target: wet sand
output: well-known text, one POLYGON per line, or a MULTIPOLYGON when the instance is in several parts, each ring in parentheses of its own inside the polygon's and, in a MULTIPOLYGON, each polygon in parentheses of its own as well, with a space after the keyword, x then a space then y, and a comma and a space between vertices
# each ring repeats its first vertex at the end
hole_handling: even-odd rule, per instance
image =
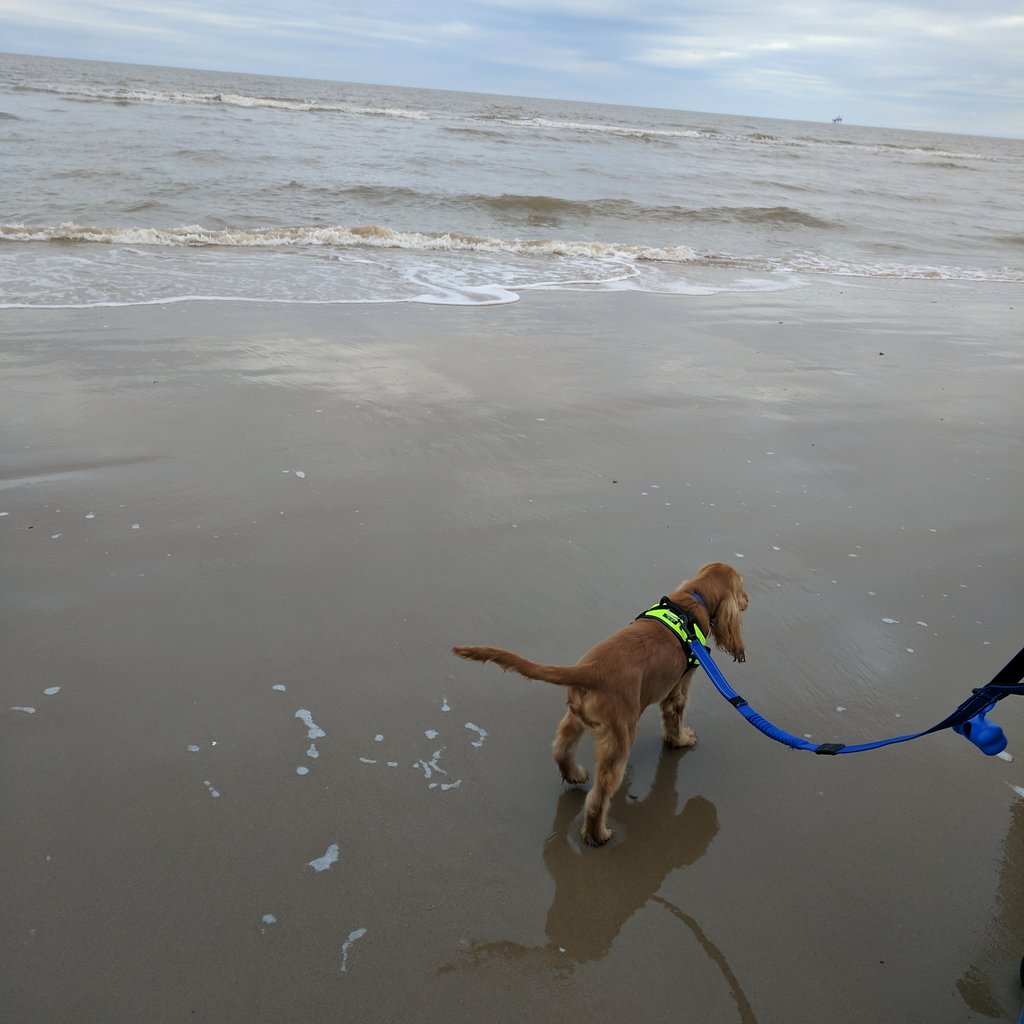
MULTIPOLYGON (((564 663, 634 616, 706 560, 740 566, 750 591, 746 665, 719 662, 734 686, 779 725, 822 741, 864 741, 933 725, 1021 646, 1024 362, 1014 290, 946 283, 843 284, 770 294, 692 298, 534 293, 507 307, 296 307, 221 303, 79 311, 5 311, 0 319, 0 535, 4 575, 0 703, 2 798, 0 958, 5 1022, 511 1021, 557 1019, 744 1022, 1016 1020, 1024 925, 1024 761, 987 758, 951 732, 872 753, 825 759, 787 750, 756 733, 701 679, 688 713, 701 744, 686 755, 661 750, 656 715, 648 711, 610 818, 617 837, 603 850, 582 849, 577 836, 583 793, 562 787, 548 752, 563 694, 450 656, 451 643, 490 643, 564 663)), ((1024 756, 1024 702, 1010 698, 994 716, 1024 756)))

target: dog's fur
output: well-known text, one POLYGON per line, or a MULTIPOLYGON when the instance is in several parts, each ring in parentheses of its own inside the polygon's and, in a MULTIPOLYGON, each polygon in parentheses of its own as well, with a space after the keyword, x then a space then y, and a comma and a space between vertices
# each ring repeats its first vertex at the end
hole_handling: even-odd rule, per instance
MULTIPOLYGON (((576 746, 585 728, 591 730, 595 743, 596 761, 595 782, 586 799, 582 835, 587 844, 601 846, 613 836, 605 821, 611 797, 621 784, 629 752, 635 740, 640 716, 647 705, 660 704, 663 740, 674 748, 694 747, 697 736, 683 721, 693 671, 676 636, 657 620, 639 619, 594 646, 573 666, 538 664, 509 651, 491 647, 457 646, 451 650, 461 658, 496 664, 530 678, 568 687, 567 710, 559 725, 552 750, 563 779, 570 784, 582 784, 590 777, 575 759, 576 746)), ((691 614, 705 635, 713 637, 718 648, 732 655, 735 661, 746 661, 739 615, 750 603, 739 572, 725 563, 709 563, 667 596, 691 614)))

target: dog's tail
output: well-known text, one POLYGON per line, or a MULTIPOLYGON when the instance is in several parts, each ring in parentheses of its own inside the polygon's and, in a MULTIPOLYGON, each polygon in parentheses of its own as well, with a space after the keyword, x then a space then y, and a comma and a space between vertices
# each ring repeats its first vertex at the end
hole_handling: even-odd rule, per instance
POLYGON ((507 650, 484 646, 457 646, 452 648, 452 653, 462 658, 486 663, 493 662, 506 671, 512 670, 530 679, 545 681, 558 685, 587 687, 588 683, 584 675, 577 666, 561 666, 536 663, 507 650))

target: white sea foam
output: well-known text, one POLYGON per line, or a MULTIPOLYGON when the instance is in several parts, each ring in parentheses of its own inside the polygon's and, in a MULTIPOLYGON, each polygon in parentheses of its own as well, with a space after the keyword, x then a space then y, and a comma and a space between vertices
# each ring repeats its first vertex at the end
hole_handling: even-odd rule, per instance
POLYGON ((442 753, 442 748, 433 753, 429 759, 425 758, 417 761, 412 766, 418 768, 424 771, 424 777, 429 780, 435 773, 445 775, 449 774, 446 770, 440 767, 438 763, 442 753))
POLYGON ((342 946, 342 960, 340 969, 342 973, 347 972, 348 955, 353 944, 367 933, 368 929, 364 927, 353 930, 354 931, 350 932, 347 939, 342 946))
POLYGON ((456 231, 428 233, 396 230, 380 225, 323 227, 259 228, 247 230, 212 229, 194 225, 173 228, 92 226, 68 222, 56 226, 7 224, 0 226, 0 240, 23 242, 92 242, 110 245, 178 247, 281 248, 306 247, 360 247, 422 251, 469 252, 534 256, 578 256, 596 259, 646 260, 679 263, 693 262, 701 258, 693 249, 683 245, 636 245, 551 239, 510 239, 470 235, 456 231))
POLYGON ((471 743, 472 746, 478 748, 482 746, 489 733, 482 728, 470 722, 465 723, 465 728, 478 734, 478 738, 471 743))
POLYGON ((296 112, 333 113, 417 120, 429 120, 429 114, 422 111, 391 107, 378 107, 317 101, 310 99, 296 99, 232 93, 219 93, 104 86, 74 85, 51 83, 35 83, 30 91, 54 94, 67 98, 114 102, 120 104, 172 104, 258 108, 296 112))
POLYGON ((340 852, 338 843, 332 843, 321 857, 313 859, 307 864, 319 873, 328 870, 332 865, 338 861, 340 852))
POLYGON ((700 252, 685 244, 649 245, 563 239, 528 239, 470 235, 458 232, 408 232, 379 226, 267 228, 232 230, 204 228, 98 227, 70 223, 59 225, 5 225, 1 227, 0 272, 4 296, 0 308, 80 308, 199 301, 252 301, 307 304, 389 302, 476 305, 512 302, 527 290, 626 290, 684 296, 774 291, 796 287, 806 275, 1004 282, 1024 282, 1024 272, 1010 268, 985 269, 969 267, 843 260, 804 250, 781 257, 740 257, 700 252), (70 242, 93 243, 70 252, 65 245, 70 242))
POLYGON ((775 257, 769 261, 774 269, 800 274, 826 275, 840 277, 904 280, 963 281, 1003 283, 1019 283, 1024 281, 1024 273, 1013 267, 986 268, 941 264, 905 263, 881 259, 872 261, 844 259, 812 252, 797 252, 782 258, 775 257))
POLYGON ((314 740, 326 736, 325 732, 313 722, 311 712, 306 709, 300 709, 296 712, 294 717, 301 720, 305 725, 307 729, 307 738, 314 740))
POLYGON ((513 128, 533 128, 559 132, 566 132, 584 134, 604 135, 645 140, 714 138, 714 134, 692 129, 668 129, 649 127, 636 127, 615 123, 565 121, 540 117, 528 118, 504 118, 500 123, 513 128))
POLYGON ((759 276, 701 262, 689 247, 610 246, 591 242, 523 241, 386 232, 365 237, 343 230, 312 229, 289 234, 247 233, 233 245, 199 241, 189 244, 186 231, 154 233, 147 249, 116 240, 132 231, 102 232, 102 243, 70 254, 65 249, 31 245, 0 247, 0 280, 6 281, 0 308, 88 308, 204 301, 249 301, 316 304, 406 302, 464 305, 513 303, 525 290, 625 289, 683 295, 775 290, 798 285, 796 278, 766 271, 759 276), (156 241, 159 234, 168 236, 167 246, 156 241))

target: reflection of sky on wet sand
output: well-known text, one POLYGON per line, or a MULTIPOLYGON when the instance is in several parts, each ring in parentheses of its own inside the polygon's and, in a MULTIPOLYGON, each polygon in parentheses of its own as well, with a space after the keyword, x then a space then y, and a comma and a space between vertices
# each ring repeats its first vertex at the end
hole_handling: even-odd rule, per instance
POLYGON ((985 941, 974 961, 957 982, 957 989, 966 1004, 973 1012, 997 1019, 1015 1020, 1021 1006, 1019 966, 1015 958, 1017 954, 1024 955, 1024 800, 1017 799, 1011 805, 1011 820, 1006 836, 1000 865, 994 919, 985 941), (1014 951, 1012 959, 1006 955, 1006 949, 1014 951))
POLYGON ((611 951, 615 939, 630 918, 650 902, 661 907, 684 924, 724 978, 744 1024, 757 1020, 723 951, 718 948, 695 919, 658 893, 670 873, 699 861, 708 850, 720 827, 714 804, 700 796, 690 797, 679 811, 675 780, 680 754, 665 751, 660 758, 652 786, 645 797, 636 800, 625 784, 614 797, 609 818, 616 832, 612 842, 598 851, 583 847, 578 835, 584 796, 582 789, 567 789, 558 801, 551 833, 543 846, 543 861, 556 887, 545 923, 547 944, 533 947, 506 940, 481 941, 468 946, 456 964, 444 965, 438 973, 479 967, 494 961, 516 961, 534 970, 548 971, 565 978, 579 965, 604 959, 611 951))

